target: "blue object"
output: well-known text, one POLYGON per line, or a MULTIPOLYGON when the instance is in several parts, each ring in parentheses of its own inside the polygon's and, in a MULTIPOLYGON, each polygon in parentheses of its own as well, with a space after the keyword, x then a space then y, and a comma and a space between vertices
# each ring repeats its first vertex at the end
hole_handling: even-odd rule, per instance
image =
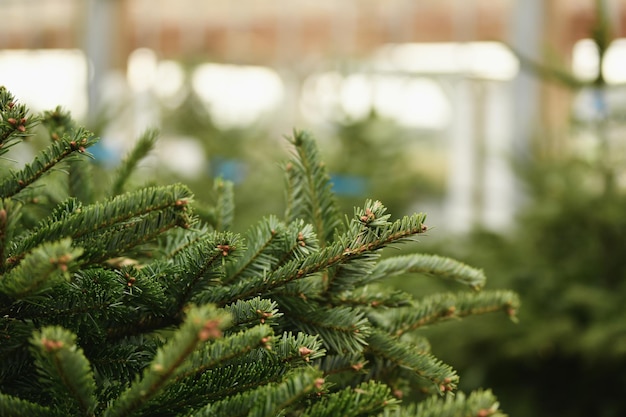
POLYGON ((210 168, 211 176, 214 178, 220 177, 235 184, 241 183, 245 178, 247 174, 247 164, 241 160, 220 158, 219 156, 215 158, 211 159, 210 168))
POLYGON ((331 174, 332 191, 338 195, 358 197, 366 194, 367 186, 367 181, 365 177, 351 175, 337 174, 331 174))

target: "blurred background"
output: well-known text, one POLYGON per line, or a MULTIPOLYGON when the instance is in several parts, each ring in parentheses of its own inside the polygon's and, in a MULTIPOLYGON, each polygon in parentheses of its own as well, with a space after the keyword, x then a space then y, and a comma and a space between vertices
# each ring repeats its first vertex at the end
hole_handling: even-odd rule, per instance
MULTIPOLYGON (((457 257, 486 270, 490 287, 517 289, 523 302, 519 325, 497 317, 448 324, 430 334, 434 353, 460 370, 463 390, 491 386, 510 415, 607 416, 626 415, 626 263, 625 157, 626 151, 626 0, 0 0, 0 82, 35 111, 49 110, 60 104, 103 140, 93 152, 99 165, 113 168, 145 128, 158 127, 162 133, 157 149, 141 170, 152 183, 181 180, 191 185, 199 200, 211 201, 212 178, 222 177, 235 183, 237 231, 243 231, 262 216, 283 211, 282 174, 278 163, 287 156, 285 136, 294 128, 310 130, 317 138, 342 209, 348 214, 367 197, 382 200, 396 218, 413 211, 425 211, 433 230, 420 244, 420 249, 457 257)), ((418 296, 451 288, 413 277, 393 283, 418 296)), ((21 148, 23 159, 28 161, 35 149, 21 148)))

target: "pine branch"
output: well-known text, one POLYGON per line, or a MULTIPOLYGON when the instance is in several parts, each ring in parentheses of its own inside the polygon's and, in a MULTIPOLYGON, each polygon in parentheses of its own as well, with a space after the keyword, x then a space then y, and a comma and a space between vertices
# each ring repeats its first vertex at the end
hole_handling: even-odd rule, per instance
POLYGON ((159 211, 148 213, 143 216, 99 232, 76 238, 76 243, 86 248, 83 260, 88 263, 100 263, 127 254, 131 249, 148 242, 152 241, 165 232, 175 227, 186 227, 188 218, 185 214, 181 215, 179 207, 170 207, 159 211))
POLYGON ((22 104, 17 104, 15 98, 4 86, 0 86, 0 157, 8 152, 11 147, 21 142, 26 138, 32 135, 32 130, 39 122, 39 118, 30 116, 27 107, 22 104))
POLYGON ((286 226, 275 217, 270 216, 248 231, 245 237, 245 241, 250 243, 237 263, 228 265, 223 283, 228 284, 253 277, 260 277, 294 259, 304 259, 312 253, 318 250, 318 244, 317 239, 310 225, 304 225, 302 221, 296 221, 286 226))
MULTIPOLYGON (((134 231, 126 233, 125 237, 111 235, 96 248, 89 248, 92 254, 103 251, 112 255, 111 248, 107 249, 107 244, 112 242, 116 239, 121 242, 143 241, 141 235, 129 236, 129 233, 137 233, 143 230, 147 232, 149 226, 156 227, 157 232, 165 227, 162 221, 157 217, 141 222, 141 217, 154 212, 164 211, 169 209, 170 219, 174 224, 168 223, 170 227, 176 225, 187 227, 190 221, 186 209, 188 201, 191 197, 191 193, 186 187, 179 185, 148 188, 118 196, 110 200, 83 207, 75 204, 68 206, 72 211, 65 210, 56 214, 16 242, 12 248, 7 262, 9 266, 15 266, 26 254, 30 250, 43 242, 68 237, 78 240, 91 238, 91 242, 98 242, 98 234, 105 233, 111 228, 120 227, 125 228, 126 224, 130 224, 134 231)), ((151 236, 155 234, 154 229, 149 231, 151 236)))
POLYGON ((324 165, 320 160, 315 142, 307 132, 295 131, 290 142, 294 147, 296 155, 285 167, 289 187, 288 204, 286 215, 287 222, 291 223, 297 219, 303 219, 307 222, 312 224, 322 248, 332 241, 334 235, 341 224, 338 210, 331 190, 332 186, 324 165))
POLYGON ((31 295, 40 293, 60 283, 69 279, 69 272, 77 267, 76 259, 80 257, 83 252, 81 248, 72 247, 71 239, 64 239, 59 241, 44 243, 28 254, 19 265, 0 278, 0 292, 18 300, 31 295))
POLYGON ((323 417, 330 416, 353 417, 367 417, 391 408, 399 402, 392 397, 388 386, 374 381, 370 381, 361 384, 353 388, 345 388, 344 390, 326 395, 312 406, 305 410, 301 417, 323 417))
POLYGON ((9 199, 0 199, 0 271, 4 271, 5 254, 10 242, 12 241, 14 233, 17 232, 17 228, 21 215, 20 211, 21 207, 20 204, 9 199))
POLYGON ((456 294, 446 293, 429 296, 414 302, 412 306, 399 308, 385 312, 372 312, 367 316, 376 326, 394 334, 399 335, 412 330, 442 321, 493 312, 502 311, 514 320, 519 304, 519 299, 515 293, 508 291, 499 291, 495 290, 476 293, 460 293, 456 294))
POLYGON ((291 364, 292 366, 309 364, 325 356, 326 351, 322 346, 322 340, 317 336, 299 332, 294 336, 291 332, 287 332, 275 339, 271 349, 282 362, 291 364))
POLYGON ((259 325, 254 327, 229 336, 206 345, 205 347, 191 354, 185 367, 182 368, 177 379, 183 379, 194 375, 198 375, 207 370, 212 369, 226 363, 235 358, 241 357, 258 348, 270 349, 271 341, 273 334, 273 330, 268 325, 259 325))
POLYGON ((215 229, 219 231, 229 230, 232 226, 234 218, 234 198, 233 183, 230 181, 226 181, 221 179, 217 179, 214 184, 214 190, 217 195, 215 229))
POLYGON ((205 371, 200 375, 180 382, 160 398, 158 402, 153 402, 143 411, 144 415, 153 416, 187 415, 211 403, 249 391, 271 383, 279 383, 284 377, 285 369, 284 364, 267 354, 265 355, 250 355, 240 362, 236 363, 230 363, 205 371))
POLYGON ((247 231, 245 237, 245 241, 248 242, 241 256, 236 263, 228 264, 224 280, 225 284, 252 276, 261 276, 268 271, 273 269, 275 264, 277 263, 278 241, 283 235, 284 224, 278 220, 274 215, 261 220, 258 224, 247 231))
POLYGON ((44 111, 41 122, 48 131, 50 135, 50 139, 53 141, 57 141, 64 136, 77 128, 76 122, 72 118, 70 112, 65 110, 60 106, 57 106, 53 111, 44 111))
POLYGON ((333 244, 313 253, 302 261, 293 260, 263 277, 254 277, 231 285, 218 288, 211 294, 204 298, 202 302, 213 302, 224 305, 231 303, 239 299, 246 299, 272 290, 295 280, 300 279, 335 265, 346 263, 375 251, 395 242, 401 242, 426 231, 426 227, 423 223, 425 217, 422 213, 411 216, 407 216, 386 226, 369 229, 362 231, 360 223, 354 221, 350 229, 345 235, 339 237, 333 244))
POLYGON ((467 285, 476 290, 480 289, 484 286, 486 279, 483 271, 478 269, 473 268, 461 262, 445 257, 435 255, 419 254, 409 254, 411 255, 400 256, 384 259, 377 263, 371 274, 363 278, 363 283, 367 283, 407 273, 419 273, 456 281, 467 285))
POLYGON ((88 161, 82 160, 68 160, 69 169, 68 182, 69 195, 76 198, 80 201, 86 204, 94 203, 96 199, 96 194, 94 189, 92 165, 88 161))
POLYGON ((385 308, 395 308, 410 305, 413 299, 411 295, 405 292, 392 288, 374 285, 367 285, 350 291, 344 291, 338 294, 332 296, 330 300, 333 305, 347 305, 356 307, 360 307, 376 309, 385 308))
POLYGON ((383 360, 385 364, 380 367, 385 372, 389 372, 389 367, 387 363, 397 367, 411 371, 420 377, 430 381, 436 388, 435 392, 443 392, 452 391, 456 388, 459 378, 454 369, 428 353, 416 350, 414 346, 384 333, 380 331, 373 330, 367 339, 367 351, 376 357, 383 360))
POLYGON ((61 162, 77 154, 86 153, 86 148, 96 143, 98 139, 92 137, 92 134, 81 128, 75 131, 70 135, 65 135, 58 141, 52 143, 45 149, 40 152, 31 164, 25 165, 23 169, 12 173, 11 177, 0 183, 0 195, 3 198, 13 197, 21 191, 33 183, 42 176, 50 171, 61 162))
POLYGON ((76 335, 59 327, 45 327, 33 335, 31 342, 33 346, 32 350, 42 385, 48 390, 54 393, 53 398, 68 403, 55 405, 67 408, 66 413, 74 415, 93 416, 97 403, 95 393, 96 389, 93 372, 88 361, 83 352, 76 344, 76 335))
POLYGON ((210 404, 198 412, 191 415, 195 417, 274 417, 280 415, 285 415, 285 411, 307 396, 320 391, 324 382, 319 371, 312 368, 302 368, 288 373, 280 383, 271 384, 227 398, 221 401, 210 404))
MULTIPOLYGON (((327 296, 332 297, 335 293, 353 290, 358 284, 362 277, 369 275, 379 257, 379 253, 373 251, 368 253, 365 253, 347 263, 342 263, 327 270, 323 279, 327 296)), ((367 200, 364 209, 356 208, 354 217, 349 226, 349 233, 342 237, 343 240, 355 242, 361 242, 365 236, 374 237, 378 237, 377 229, 381 227, 385 227, 389 226, 388 218, 391 217, 386 213, 386 208, 378 201, 367 200)))
MULTIPOLYGON (((68 166, 68 183, 69 195, 76 198, 83 203, 88 204, 95 202, 96 195, 92 170, 92 165, 83 159, 70 158, 67 160, 68 166)), ((76 123, 72 118, 70 112, 63 109, 58 105, 53 111, 45 111, 41 119, 41 123, 49 131, 50 139, 54 142, 58 141, 65 136, 73 136, 74 132, 79 128, 76 123)))
POLYGON ((155 249, 161 254, 161 258, 166 259, 171 259, 177 256, 179 252, 183 251, 187 248, 196 244, 213 230, 207 225, 194 223, 193 226, 187 229, 174 229, 163 235, 159 240, 159 246, 155 249))
POLYGON ((255 298, 248 300, 237 300, 235 303, 225 307, 225 309, 233 318, 233 324, 230 328, 238 330, 251 327, 260 324, 276 324, 277 320, 284 315, 278 311, 276 302, 267 299, 255 298))
POLYGON ((289 369, 308 367, 309 363, 325 354, 317 337, 300 333, 296 336, 287 333, 278 338, 272 338, 267 326, 260 326, 255 329, 240 333, 236 337, 241 338, 237 343, 223 341, 230 348, 214 350, 212 345, 205 351, 199 352, 198 358, 189 360, 190 373, 180 375, 179 384, 175 384, 145 411, 146 415, 180 414, 182 410, 193 410, 210 403, 253 390, 272 383, 280 383, 289 369), (212 357, 215 352, 219 357, 212 357), (234 349, 238 346, 236 354, 234 349))
POLYGON ((346 307, 328 307, 296 298, 280 298, 279 303, 285 312, 285 317, 292 328, 305 330, 306 333, 319 335, 326 348, 335 353, 356 354, 361 352, 366 344, 367 337, 370 331, 370 326, 362 311, 346 307))
POLYGON ((49 417, 55 415, 51 409, 19 398, 0 393, 0 415, 4 417, 49 417))
POLYGON ((165 346, 159 349, 154 359, 150 365, 143 373, 142 377, 134 383, 114 401, 108 406, 103 415, 105 417, 125 416, 130 415, 141 408, 173 381, 179 373, 184 362, 197 348, 201 344, 208 340, 221 337, 221 329, 228 325, 229 319, 225 314, 208 306, 191 308, 184 323, 165 346))
POLYGON ((379 417, 447 417, 451 416, 460 417, 507 417, 499 409, 499 404, 497 400, 490 390, 483 391, 479 389, 467 396, 462 392, 458 392, 454 395, 447 394, 445 397, 435 396, 430 397, 424 401, 417 404, 413 404, 396 410, 387 410, 379 417))
POLYGON ((210 286, 215 286, 224 273, 224 266, 232 262, 239 249, 239 236, 229 232, 212 232, 196 239, 193 244, 186 247, 173 257, 172 262, 182 273, 168 280, 168 291, 177 302, 178 311, 187 303, 201 297, 210 286))
POLYGON ((117 195, 122 194, 127 181, 142 159, 146 157, 150 151, 152 151, 158 139, 159 131, 155 129, 149 129, 142 134, 133 146, 131 150, 122 160, 120 164, 117 168, 113 176, 112 187, 110 195, 117 195))

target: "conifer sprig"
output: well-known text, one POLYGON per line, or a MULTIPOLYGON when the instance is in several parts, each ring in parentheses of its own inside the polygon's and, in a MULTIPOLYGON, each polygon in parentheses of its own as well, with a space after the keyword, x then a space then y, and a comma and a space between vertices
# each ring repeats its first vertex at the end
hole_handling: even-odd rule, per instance
POLYGON ((45 149, 40 152, 31 164, 27 164, 19 171, 12 173, 11 177, 0 183, 0 195, 3 198, 13 197, 45 174, 49 172, 62 161, 67 159, 72 156, 79 154, 86 154, 86 149, 96 143, 98 139, 94 138, 92 134, 81 128, 79 128, 70 135, 65 135, 58 141, 52 143, 45 149))
POLYGON ((351 230, 339 238, 329 246, 313 253, 302 261, 295 259, 280 267, 264 276, 256 277, 228 286, 219 288, 207 297, 206 301, 214 302, 220 304, 228 304, 240 298, 245 299, 269 291, 293 281, 321 271, 332 266, 349 262, 362 256, 368 256, 372 253, 392 243, 405 241, 415 235, 426 232, 426 227, 423 223, 425 216, 421 214, 415 214, 381 227, 363 231, 358 221, 352 223, 351 230))
POLYGON ((53 392, 55 401, 69 401, 66 407, 73 411, 74 415, 88 417, 93 416, 97 405, 96 390, 93 372, 88 361, 83 352, 76 344, 76 335, 60 327, 46 327, 35 333, 31 341, 41 384, 53 392))
POLYGON ((168 343, 159 350, 151 364, 143 373, 142 377, 134 383, 104 411, 103 416, 110 417, 131 415, 143 406, 165 388, 185 368, 180 368, 186 360, 200 345, 208 340, 222 337, 222 328, 227 327, 229 323, 228 315, 208 306, 190 308, 184 323, 168 343))
POLYGON ((111 191, 111 195, 118 195, 122 193, 129 178, 132 178, 132 173, 137 167, 140 161, 146 157, 150 151, 152 151, 157 141, 159 132, 155 129, 148 129, 141 135, 131 149, 122 160, 115 172, 113 178, 111 191))
POLYGON ((70 274, 79 264, 75 261, 83 254, 83 249, 79 247, 73 247, 71 239, 64 239, 54 242, 45 242, 27 255, 19 265, 0 278, 0 292, 14 299, 18 299, 42 292, 70 278, 70 274))
POLYGON ((297 157, 292 159, 285 167, 287 177, 288 191, 286 218, 288 223, 300 218, 309 221, 313 226, 322 248, 332 241, 335 233, 341 224, 339 214, 326 170, 324 163, 320 160, 315 143, 308 132, 295 130, 290 141, 294 147, 297 157))
POLYGON ((450 258, 435 255, 421 254, 409 254, 411 255, 398 256, 381 260, 376 265, 370 274, 363 279, 364 283, 376 281, 402 274, 413 273, 423 274, 441 278, 453 280, 467 285, 476 290, 480 289, 484 286, 486 279, 483 271, 469 266, 465 264, 450 258))
POLYGON ((48 417, 56 414, 48 407, 27 401, 20 398, 0 393, 0 415, 7 417, 48 417))
POLYGON ((30 116, 27 107, 23 104, 18 104, 15 98, 4 86, 0 86, 0 156, 6 154, 11 147, 19 143, 32 134, 32 129, 40 122, 39 118, 30 116))
POLYGON ((377 415, 385 410, 396 409, 399 401, 391 395, 389 386, 373 381, 367 381, 355 387, 349 387, 337 392, 326 395, 303 413, 301 417, 317 417, 336 416, 349 417, 370 416, 377 415))
MULTIPOLYGON (((112 256, 111 248, 105 249, 108 245, 104 243, 116 240, 120 243, 124 241, 128 242, 128 238, 123 238, 114 233, 127 231, 127 236, 133 233, 141 240, 141 235, 135 234, 141 232, 145 233, 150 229, 152 234, 163 229, 163 218, 152 218, 144 221, 142 217, 156 212, 169 210, 170 225, 189 226, 190 220, 186 207, 191 197, 191 193, 188 188, 180 185, 147 188, 116 197, 110 200, 83 207, 75 205, 66 207, 74 211, 59 212, 52 218, 42 222, 40 226, 18 240, 11 249, 8 260, 8 265, 15 265, 23 258, 28 251, 45 241, 70 237, 75 240, 92 238, 91 242, 98 242, 97 235, 112 230, 114 235, 107 239, 97 248, 112 256), (129 224, 135 231, 128 232, 129 224), (155 226, 157 230, 150 228, 155 226)), ((95 248, 91 248, 92 252, 96 252, 95 248)))
POLYGON ((234 203, 234 186, 232 182, 217 178, 214 183, 214 190, 217 196, 217 200, 215 210, 215 222, 214 226, 217 231, 225 231, 230 229, 234 220, 234 214, 235 210, 234 203))
POLYGON ((428 353, 414 349, 416 347, 380 331, 373 331, 367 339, 367 351, 376 357, 383 360, 380 371, 383 372, 389 369, 388 363, 392 363, 395 366, 413 372, 420 377, 430 381, 436 388, 433 392, 438 392, 442 393, 455 390, 459 380, 457 373, 451 366, 445 364, 438 359, 428 353))
POLYGON ((454 319, 500 311, 503 312, 513 320, 516 320, 516 314, 520 304, 518 296, 511 291, 493 290, 476 293, 462 292, 456 294, 448 293, 434 294, 413 302, 410 307, 403 307, 385 312, 372 311, 368 317, 378 326, 389 332, 397 335, 439 322, 454 319))
POLYGON ((429 398, 419 403, 410 405, 394 410, 386 410, 381 417, 440 417, 444 416, 467 417, 506 417, 499 409, 499 404, 492 392, 489 390, 479 390, 467 395, 462 392, 458 392, 454 395, 447 395, 443 398, 435 396, 429 398))

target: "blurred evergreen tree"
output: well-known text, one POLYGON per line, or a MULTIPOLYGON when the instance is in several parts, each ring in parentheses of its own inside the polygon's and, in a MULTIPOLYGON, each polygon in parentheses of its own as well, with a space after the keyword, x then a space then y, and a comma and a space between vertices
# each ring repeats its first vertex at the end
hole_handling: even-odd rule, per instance
MULTIPOLYGON (((626 243, 626 191, 623 185, 624 161, 620 159, 626 144, 615 137, 623 134, 623 109, 609 107, 606 102, 608 93, 623 92, 624 86, 607 85, 601 70, 594 80, 582 82, 566 71, 524 60, 523 65, 542 77, 556 81, 575 92, 586 91, 597 99, 592 118, 573 121, 572 132, 583 130, 595 138, 595 146, 563 155, 519 162, 517 169, 529 203, 520 210, 515 228, 504 233, 476 230, 469 236, 440 244, 439 250, 445 254, 485 266, 494 286, 512 288, 519 293, 524 305, 518 326, 505 328, 505 342, 494 346, 488 339, 490 319, 473 326, 434 327, 429 335, 435 343, 442 343, 450 332, 466 332, 457 346, 443 345, 441 356, 463 369, 465 389, 481 384, 499 386, 499 397, 511 415, 554 416, 609 416, 626 415, 626 404, 621 397, 626 383, 626 324, 622 307, 626 304, 626 265, 623 254, 626 243)), ((600 70, 611 39, 605 11, 599 1, 597 23, 593 33, 600 57, 600 70)))

